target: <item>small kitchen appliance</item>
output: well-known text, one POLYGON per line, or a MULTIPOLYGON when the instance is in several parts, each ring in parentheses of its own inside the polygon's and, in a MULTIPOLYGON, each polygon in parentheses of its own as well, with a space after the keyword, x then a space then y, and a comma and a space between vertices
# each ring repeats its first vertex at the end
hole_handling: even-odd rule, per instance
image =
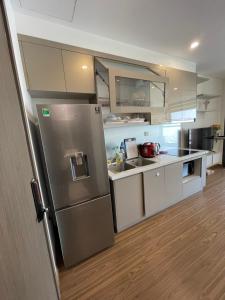
POLYGON ((140 146, 140 153, 142 157, 147 158, 152 158, 159 154, 160 146, 160 144, 158 143, 148 142, 141 145, 140 146))

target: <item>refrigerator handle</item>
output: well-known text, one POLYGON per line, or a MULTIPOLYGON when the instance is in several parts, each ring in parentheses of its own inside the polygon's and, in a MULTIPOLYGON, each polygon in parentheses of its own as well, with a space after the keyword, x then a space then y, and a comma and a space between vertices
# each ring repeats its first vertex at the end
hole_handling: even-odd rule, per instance
POLYGON ((42 202, 41 195, 39 187, 39 184, 37 180, 33 178, 31 181, 31 188, 33 196, 35 206, 37 217, 37 221, 40 222, 43 220, 44 216, 45 213, 48 212, 48 208, 44 207, 43 203, 42 202))

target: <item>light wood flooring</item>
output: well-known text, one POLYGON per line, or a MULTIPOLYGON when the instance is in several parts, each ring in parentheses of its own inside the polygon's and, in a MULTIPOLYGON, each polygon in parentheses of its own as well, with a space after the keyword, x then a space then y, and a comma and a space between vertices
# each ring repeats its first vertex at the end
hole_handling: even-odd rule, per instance
POLYGON ((225 170, 221 168, 215 168, 215 174, 208 177, 207 186, 203 192, 183 201, 155 216, 117 235, 114 247, 108 249, 71 269, 60 271, 60 279, 62 295, 62 300, 88 299, 105 300, 113 299, 120 300, 124 299, 163 300, 167 299, 176 300, 192 300, 199 299, 210 300, 225 299, 225 170))

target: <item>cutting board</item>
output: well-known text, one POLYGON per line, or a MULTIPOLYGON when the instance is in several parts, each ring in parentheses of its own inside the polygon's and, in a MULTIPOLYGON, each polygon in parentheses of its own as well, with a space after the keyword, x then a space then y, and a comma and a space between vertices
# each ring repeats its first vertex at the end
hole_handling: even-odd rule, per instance
POLYGON ((124 141, 126 152, 126 158, 128 159, 132 159, 138 157, 138 149, 136 141, 136 138, 127 138, 129 139, 124 139, 124 141))

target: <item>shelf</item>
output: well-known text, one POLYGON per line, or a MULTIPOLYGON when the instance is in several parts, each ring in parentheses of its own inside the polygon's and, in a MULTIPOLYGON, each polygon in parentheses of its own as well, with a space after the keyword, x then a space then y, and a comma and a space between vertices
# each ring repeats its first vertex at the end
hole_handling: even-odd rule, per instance
POLYGON ((150 123, 148 122, 120 122, 116 123, 116 122, 113 123, 114 122, 110 123, 104 124, 104 129, 111 128, 124 127, 139 126, 143 126, 150 125, 150 123))
POLYGON ((200 176, 196 175, 190 175, 186 177, 183 177, 182 183, 185 184, 189 182, 200 178, 200 176))
POLYGON ((196 111, 199 113, 210 113, 208 112, 212 113, 218 111, 216 109, 212 110, 201 110, 197 109, 196 111))
POLYGON ((206 139, 217 140, 225 140, 225 136, 211 136, 213 137, 209 137, 206 139))
POLYGON ((221 97, 221 95, 215 94, 216 95, 212 94, 205 94, 201 93, 203 94, 198 94, 197 96, 197 100, 203 101, 208 100, 216 99, 220 97, 221 97))
POLYGON ((217 140, 225 140, 225 136, 216 136, 212 139, 217 140))

